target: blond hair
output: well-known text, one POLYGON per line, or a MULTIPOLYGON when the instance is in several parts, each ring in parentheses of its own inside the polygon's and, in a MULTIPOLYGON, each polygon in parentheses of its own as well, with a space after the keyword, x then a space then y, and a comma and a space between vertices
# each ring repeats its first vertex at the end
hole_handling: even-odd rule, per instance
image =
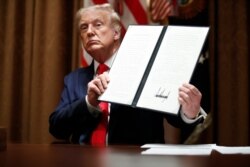
POLYGON ((78 28, 80 28, 79 25, 80 20, 83 13, 87 11, 94 10, 100 10, 105 11, 109 13, 110 13, 111 21, 112 24, 114 28, 119 34, 120 36, 121 32, 121 24, 119 15, 115 12, 111 5, 107 3, 102 4, 96 5, 95 5, 84 8, 79 9, 77 13, 76 14, 76 18, 78 26, 78 28))

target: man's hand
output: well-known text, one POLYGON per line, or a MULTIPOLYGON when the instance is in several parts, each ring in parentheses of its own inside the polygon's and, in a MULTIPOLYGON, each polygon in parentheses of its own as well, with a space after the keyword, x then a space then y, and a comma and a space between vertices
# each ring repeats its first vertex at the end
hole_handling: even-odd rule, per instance
POLYGON ((193 119, 194 118, 197 116, 200 110, 200 104, 202 96, 201 92, 194 86, 190 84, 186 83, 179 88, 179 99, 178 97, 179 102, 182 106, 182 110, 187 118, 193 119))
POLYGON ((96 76, 93 80, 88 83, 87 94, 87 98, 89 102, 92 106, 97 106, 99 103, 99 101, 97 100, 100 95, 103 94, 107 87, 110 80, 107 72, 104 72, 103 74, 96 76))

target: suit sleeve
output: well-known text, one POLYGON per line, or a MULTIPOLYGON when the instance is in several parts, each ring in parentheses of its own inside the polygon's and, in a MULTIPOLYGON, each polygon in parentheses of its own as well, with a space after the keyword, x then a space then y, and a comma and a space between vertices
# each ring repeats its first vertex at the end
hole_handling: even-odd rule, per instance
POLYGON ((79 138, 83 138, 84 142, 88 142, 91 133, 97 124, 101 117, 94 117, 88 110, 85 98, 86 94, 86 89, 81 93, 79 87, 77 84, 77 75, 73 73, 65 77, 64 82, 64 87, 59 104, 53 113, 49 116, 49 130, 52 135, 58 139, 61 139, 73 142, 78 142, 79 138))
POLYGON ((193 119, 189 119, 184 116, 183 111, 182 112, 180 108, 180 110, 178 114, 179 115, 165 115, 165 117, 169 123, 178 128, 193 127, 194 127, 199 124, 203 122, 207 115, 203 109, 201 107, 200 115, 196 118, 192 120, 193 119))

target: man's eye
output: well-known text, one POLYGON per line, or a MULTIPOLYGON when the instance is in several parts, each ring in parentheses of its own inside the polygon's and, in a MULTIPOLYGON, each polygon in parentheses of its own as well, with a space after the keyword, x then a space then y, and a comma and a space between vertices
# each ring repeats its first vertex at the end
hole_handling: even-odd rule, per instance
POLYGON ((100 23, 96 23, 96 27, 99 27, 103 25, 100 23))
POLYGON ((87 29, 87 26, 83 25, 81 26, 80 27, 81 32, 82 31, 87 29))

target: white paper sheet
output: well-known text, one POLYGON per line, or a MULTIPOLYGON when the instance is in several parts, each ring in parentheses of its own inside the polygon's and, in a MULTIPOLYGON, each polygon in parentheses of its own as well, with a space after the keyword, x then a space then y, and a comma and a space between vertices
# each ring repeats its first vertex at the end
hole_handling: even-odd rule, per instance
MULTIPOLYGON (((185 82, 189 82, 194 69, 198 60, 199 55, 207 35, 208 31, 208 27, 197 27, 175 26, 168 26, 161 44, 159 44, 159 49, 156 55, 155 61, 152 61, 153 64, 152 69, 149 69, 150 72, 142 92, 138 94, 139 98, 138 104, 135 100, 136 107, 144 108, 167 113, 177 114, 180 106, 178 102, 178 88, 185 82)), ((147 67, 150 59, 159 39, 159 38, 164 26, 140 26, 137 25, 129 27, 116 56, 109 74, 110 78, 110 82, 106 90, 103 95, 99 97, 99 100, 128 105, 132 105, 134 99, 147 67)))
POLYGON ((146 145, 142 145, 141 148, 185 148, 183 147, 188 148, 201 148, 205 149, 209 148, 209 149, 214 147, 217 145, 215 144, 197 144, 193 145, 177 144, 144 144, 146 145))
POLYGON ((222 154, 250 154, 250 146, 235 147, 221 146, 214 146, 213 149, 214 149, 222 154))
POLYGON ((178 102, 178 88, 184 83, 189 83, 194 69, 197 62, 204 42, 208 31, 208 27, 196 27, 174 26, 168 26, 166 32, 154 63, 147 80, 140 98, 137 105, 139 107, 145 108, 149 108, 160 111, 177 114, 180 106, 178 102), (156 94, 164 96, 168 98, 159 98, 160 96, 156 97, 156 94))
POLYGON ((240 146, 233 147, 223 146, 219 146, 215 144, 198 144, 194 145, 174 144, 144 144, 146 145, 142 145, 141 148, 146 148, 147 150, 141 152, 141 154, 150 155, 210 155, 213 149, 214 150, 215 150, 222 154, 250 154, 250 146, 240 146))
POLYGON ((212 151, 211 147, 210 149, 208 148, 204 149, 198 148, 187 148, 183 147, 185 148, 153 148, 147 149, 147 150, 142 152, 141 154, 146 155, 210 155, 212 151))
POLYGON ((113 65, 109 73, 110 79, 111 79, 107 89, 103 95, 98 99, 101 100, 131 105, 145 70, 153 51, 162 30, 164 26, 129 26, 129 27, 120 47, 113 65))

